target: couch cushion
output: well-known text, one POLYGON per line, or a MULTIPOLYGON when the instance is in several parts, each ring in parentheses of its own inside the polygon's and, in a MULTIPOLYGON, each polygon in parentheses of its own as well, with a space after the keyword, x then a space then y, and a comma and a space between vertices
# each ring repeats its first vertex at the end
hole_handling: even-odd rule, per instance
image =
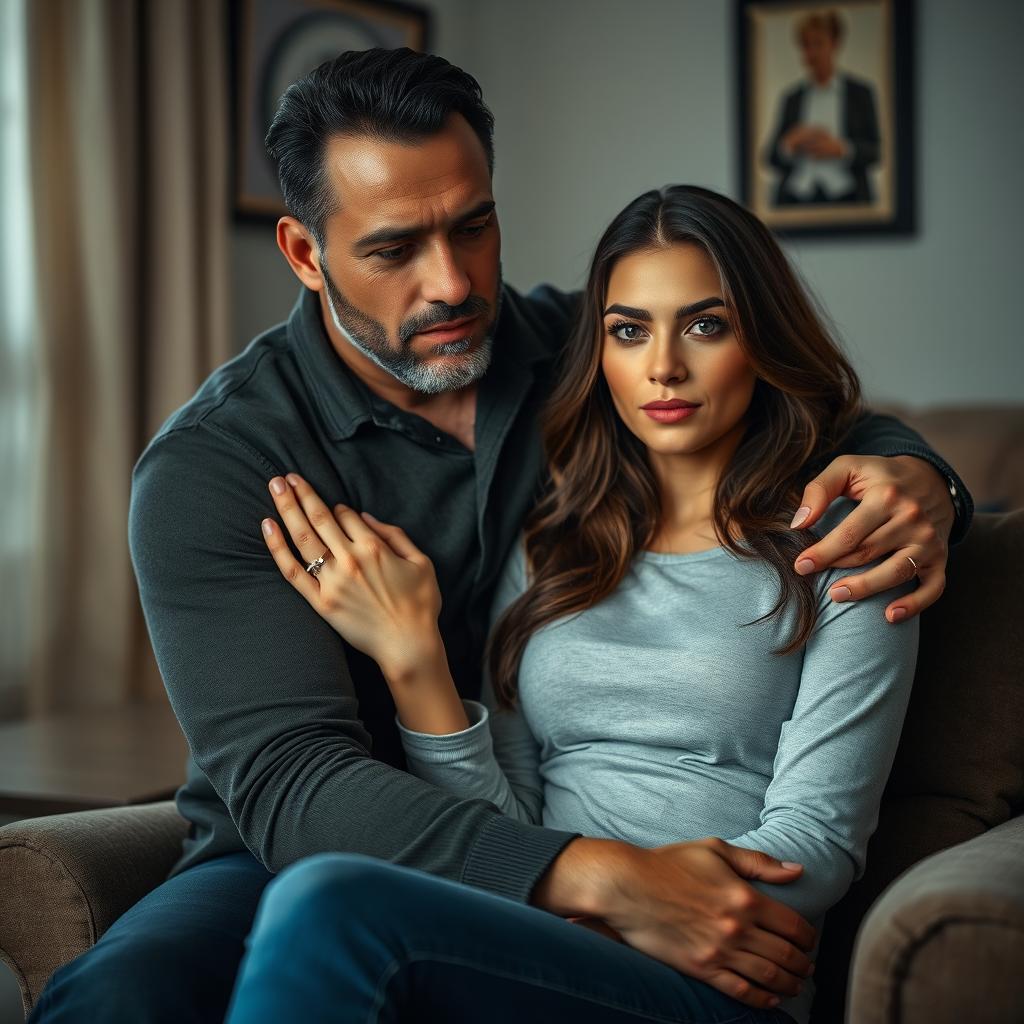
POLYGON ((951 551, 947 591, 922 617, 920 653, 912 696, 897 756, 882 804, 878 827, 868 846, 866 873, 827 915, 816 974, 819 996, 815 1004, 815 1021, 839 1020, 855 933, 867 909, 894 878, 925 856, 977 836, 1024 810, 1024 619, 1017 596, 1024 573, 1024 509, 1005 515, 977 515, 967 537, 951 551))

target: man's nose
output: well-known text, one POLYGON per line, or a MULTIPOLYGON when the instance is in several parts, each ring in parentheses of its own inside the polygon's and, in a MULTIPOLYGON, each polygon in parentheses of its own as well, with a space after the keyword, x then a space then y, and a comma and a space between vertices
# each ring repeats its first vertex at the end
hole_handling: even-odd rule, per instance
POLYGON ((437 246, 431 253, 425 265, 425 273, 422 289, 424 299, 429 302, 442 302, 455 307, 470 297, 471 283, 469 276, 459 263, 450 247, 442 244, 437 246))

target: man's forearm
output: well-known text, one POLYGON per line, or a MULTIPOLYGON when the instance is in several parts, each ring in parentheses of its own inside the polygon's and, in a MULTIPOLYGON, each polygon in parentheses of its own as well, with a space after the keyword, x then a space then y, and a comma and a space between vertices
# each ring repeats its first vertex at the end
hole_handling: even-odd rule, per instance
POLYGON ((607 891, 614 882, 618 872, 627 866, 632 848, 629 844, 613 840, 580 837, 570 842, 555 859, 539 880, 531 895, 530 902, 534 905, 563 917, 576 916, 601 916, 605 909, 607 891))

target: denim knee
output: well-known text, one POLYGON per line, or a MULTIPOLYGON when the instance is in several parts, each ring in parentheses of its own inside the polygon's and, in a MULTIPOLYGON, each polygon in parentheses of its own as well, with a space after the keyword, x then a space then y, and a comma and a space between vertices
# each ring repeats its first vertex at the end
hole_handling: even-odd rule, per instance
POLYGON ((361 854, 334 852, 325 852, 306 857, 287 867, 268 884, 257 917, 255 929, 289 927, 304 928, 322 919, 335 919, 340 911, 347 917, 358 914, 362 908, 379 908, 388 885, 387 877, 394 869, 389 863, 361 854))

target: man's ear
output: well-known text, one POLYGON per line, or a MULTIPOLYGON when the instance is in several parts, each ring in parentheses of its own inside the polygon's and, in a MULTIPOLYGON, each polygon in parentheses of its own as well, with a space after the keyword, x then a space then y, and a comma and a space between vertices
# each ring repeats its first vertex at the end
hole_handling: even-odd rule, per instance
POLYGON ((294 217, 284 216, 277 223, 276 237, 277 243, 285 258, 300 281, 309 289, 319 292, 323 287, 324 283, 320 268, 320 258, 319 247, 308 230, 294 217))

